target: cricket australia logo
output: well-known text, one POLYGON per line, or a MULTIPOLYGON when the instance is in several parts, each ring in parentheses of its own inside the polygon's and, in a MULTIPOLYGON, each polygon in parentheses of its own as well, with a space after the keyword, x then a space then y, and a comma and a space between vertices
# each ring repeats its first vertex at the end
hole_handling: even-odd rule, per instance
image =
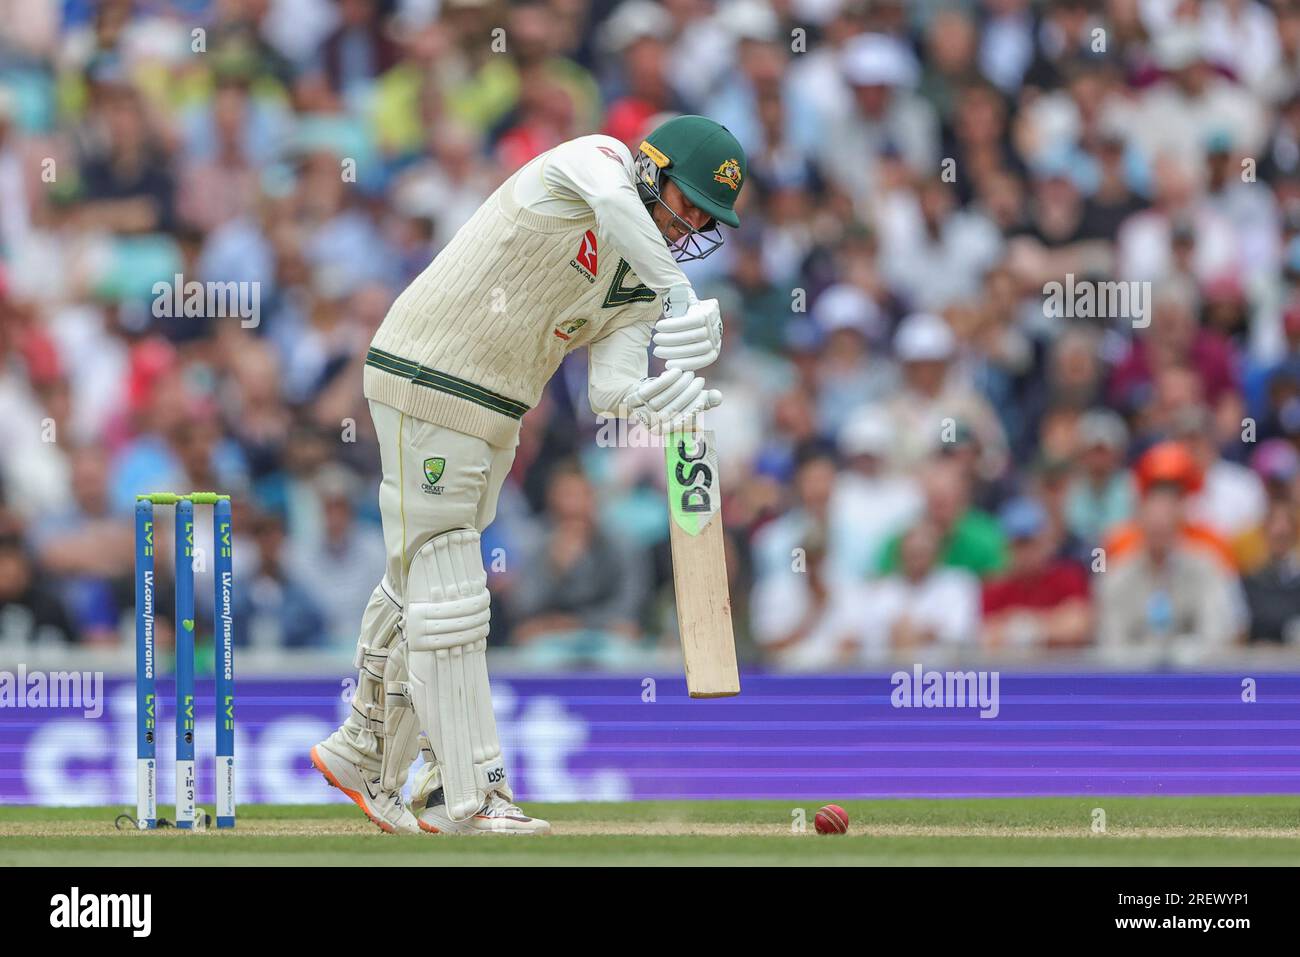
POLYGON ((731 158, 721 164, 713 173, 713 177, 716 182, 726 185, 737 192, 740 187, 742 178, 741 168, 737 159, 731 158))
POLYGON ((569 265, 584 276, 590 284, 594 284, 596 280, 597 268, 597 242, 594 230, 588 229, 583 236, 578 253, 569 265))
POLYGON ((431 457, 424 460, 423 468, 426 481, 421 487, 426 494, 441 495, 444 487, 437 484, 445 469, 445 457, 431 457))

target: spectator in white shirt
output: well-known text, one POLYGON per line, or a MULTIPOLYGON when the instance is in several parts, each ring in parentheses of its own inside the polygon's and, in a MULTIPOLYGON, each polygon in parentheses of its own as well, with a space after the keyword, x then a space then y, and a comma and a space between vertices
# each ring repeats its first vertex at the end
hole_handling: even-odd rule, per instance
POLYGON ((910 475, 887 471, 886 461, 897 436, 893 423, 887 414, 878 407, 858 410, 841 431, 837 442, 846 467, 836 484, 830 506, 830 533, 840 565, 835 569, 850 578, 859 579, 874 572, 886 542, 903 527, 915 520, 922 510, 923 498, 918 482, 910 475))
POLYGON ((978 441, 981 452, 979 471, 983 477, 992 478, 1000 475, 1005 464, 1007 449, 1005 434, 994 410, 979 392, 964 382, 953 368, 957 353, 957 340, 947 322, 936 315, 918 313, 904 319, 896 331, 893 342, 895 356, 901 364, 905 386, 880 406, 898 427, 889 458, 890 467, 900 471, 913 469, 930 456, 947 436, 946 432, 960 422, 971 429, 978 441))
POLYGON ((841 57, 842 74, 852 91, 853 109, 830 124, 819 160, 827 173, 852 197, 865 199, 878 184, 878 161, 887 152, 897 153, 914 172, 933 171, 937 161, 938 123, 932 107, 913 92, 919 77, 919 67, 909 48, 896 38, 880 34, 864 34, 849 40, 841 57))
POLYGON ((886 656, 912 652, 933 645, 957 645, 975 642, 980 624, 980 590, 978 580, 967 571, 938 566, 941 537, 939 530, 926 520, 911 527, 901 540, 901 571, 872 584, 861 618, 859 656, 862 661, 877 661, 886 656))
POLYGON ((818 670, 851 664, 856 646, 855 636, 860 630, 869 603, 866 585, 831 574, 833 563, 828 560, 824 528, 812 527, 802 540, 797 553, 786 568, 768 575, 754 586, 751 598, 751 626, 766 663, 779 668, 794 670, 818 670))
POLYGON ((1252 0, 1215 0, 1201 5, 1201 29, 1207 55, 1217 63, 1230 67, 1239 78, 1253 89, 1264 90, 1281 57, 1277 19, 1267 5, 1252 0))
POLYGON ((7 90, 0 87, 0 255, 14 258, 25 242, 30 230, 30 206, 25 168, 27 158, 22 153, 14 136, 12 120, 16 111, 15 97, 7 90))
POLYGON ((360 490, 359 480, 343 466, 330 464, 319 472, 312 486, 322 520, 317 535, 302 536, 290 542, 289 565, 292 574, 323 614, 324 633, 317 638, 318 644, 341 648, 350 647, 374 587, 367 577, 368 571, 383 564, 385 552, 382 532, 376 525, 357 520, 355 506, 360 490))
POLYGON ((1143 93, 1139 106, 1129 114, 1129 133, 1140 144, 1148 158, 1167 153, 1184 158, 1198 166, 1203 162, 1207 145, 1214 136, 1226 132, 1245 155, 1257 155, 1267 131, 1266 121, 1259 102, 1244 88, 1218 75, 1208 57, 1203 35, 1195 25, 1179 24, 1154 36, 1155 57, 1167 77, 1143 93))
POLYGON ((1196 458, 1204 477, 1202 488, 1188 501, 1189 515, 1192 521, 1208 526, 1228 541, 1256 528, 1262 523, 1267 507, 1267 495, 1263 482, 1252 469, 1223 458, 1215 436, 1211 416, 1203 406, 1186 410, 1177 417, 1174 438, 1182 439, 1196 458))

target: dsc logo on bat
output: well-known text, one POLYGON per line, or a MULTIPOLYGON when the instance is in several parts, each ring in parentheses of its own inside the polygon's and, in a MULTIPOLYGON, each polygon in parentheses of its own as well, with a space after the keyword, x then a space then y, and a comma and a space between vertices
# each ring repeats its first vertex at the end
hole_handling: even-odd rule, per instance
POLYGON ((685 436, 679 440, 677 452, 678 460, 675 466, 675 478, 682 488, 680 504, 682 511, 690 513, 704 513, 713 511, 711 491, 714 479, 714 472, 704 461, 708 455, 708 445, 702 437, 695 436, 694 454, 689 453, 685 436))

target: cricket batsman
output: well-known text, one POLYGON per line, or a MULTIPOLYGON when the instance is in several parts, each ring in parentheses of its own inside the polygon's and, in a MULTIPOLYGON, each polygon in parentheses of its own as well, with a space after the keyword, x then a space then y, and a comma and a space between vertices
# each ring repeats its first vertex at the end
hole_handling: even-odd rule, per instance
POLYGON ((385 831, 419 833, 546 833, 549 823, 528 816, 514 803, 495 724, 486 664, 490 606, 479 535, 493 521, 499 493, 515 454, 521 420, 569 351, 588 347, 590 405, 597 415, 628 417, 655 431, 669 431, 722 401, 695 372, 716 360, 722 336, 718 301, 697 299, 678 263, 707 256, 722 244, 720 225, 739 226, 735 203, 746 177, 746 158, 734 135, 711 119, 687 115, 668 120, 647 137, 634 156, 622 142, 603 134, 579 137, 540 155, 506 180, 396 300, 378 330, 366 358, 364 388, 379 439, 383 477, 379 494, 388 564, 363 616, 356 658, 360 676, 345 724, 310 750, 313 765, 385 831), (400 796, 409 768, 422 748, 425 760, 412 784, 411 807, 400 796), (650 378, 647 350, 651 342, 667 370, 650 378), (673 318, 661 317, 660 297, 674 303, 673 318))

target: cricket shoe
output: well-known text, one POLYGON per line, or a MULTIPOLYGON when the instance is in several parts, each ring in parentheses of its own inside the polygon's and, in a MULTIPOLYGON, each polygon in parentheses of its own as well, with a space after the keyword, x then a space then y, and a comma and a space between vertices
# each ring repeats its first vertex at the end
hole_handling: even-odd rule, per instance
POLYGON ((475 815, 464 821, 452 821, 446 809, 443 789, 439 787, 428 795, 425 806, 419 813, 418 825, 425 832, 462 835, 505 834, 549 834, 550 826, 547 821, 530 817, 498 792, 492 792, 482 807, 475 815))
POLYGON ((384 832, 418 834, 422 826, 403 803, 400 791, 385 791, 380 786, 380 777, 378 773, 368 771, 320 744, 312 747, 310 754, 312 764, 325 778, 330 785, 339 789, 358 805, 370 820, 384 832))

